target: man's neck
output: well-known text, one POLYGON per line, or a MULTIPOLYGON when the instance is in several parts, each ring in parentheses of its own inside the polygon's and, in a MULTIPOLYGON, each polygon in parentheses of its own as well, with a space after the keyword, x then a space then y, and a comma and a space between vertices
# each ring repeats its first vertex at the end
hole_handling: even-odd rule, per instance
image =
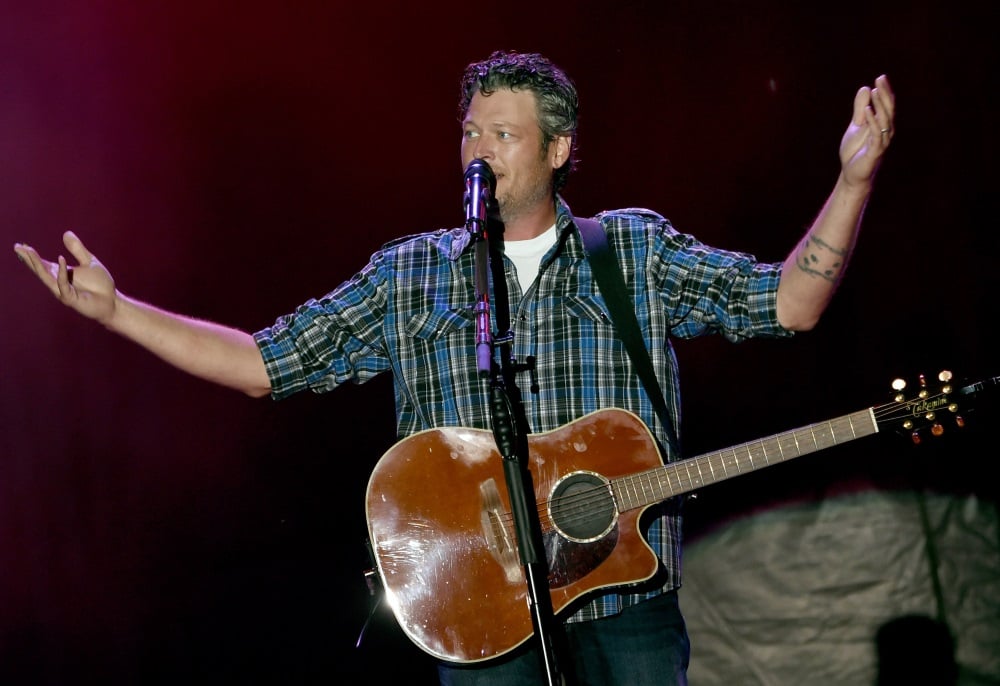
POLYGON ((504 218, 504 241, 510 241, 529 240, 540 235, 550 228, 556 221, 556 214, 554 202, 545 204, 534 211, 521 214, 513 218, 504 218))

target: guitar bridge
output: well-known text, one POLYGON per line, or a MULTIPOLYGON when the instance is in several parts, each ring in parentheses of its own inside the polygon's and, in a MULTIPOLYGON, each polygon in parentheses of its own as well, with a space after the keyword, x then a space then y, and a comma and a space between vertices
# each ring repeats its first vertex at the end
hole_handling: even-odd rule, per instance
POLYGON ((502 568, 508 582, 515 583, 521 579, 521 569, 518 563, 516 546, 513 539, 513 533, 508 525, 509 518, 503 508, 500 495, 495 480, 491 478, 480 484, 480 491, 482 507, 481 512, 481 524, 484 536, 490 553, 502 568))

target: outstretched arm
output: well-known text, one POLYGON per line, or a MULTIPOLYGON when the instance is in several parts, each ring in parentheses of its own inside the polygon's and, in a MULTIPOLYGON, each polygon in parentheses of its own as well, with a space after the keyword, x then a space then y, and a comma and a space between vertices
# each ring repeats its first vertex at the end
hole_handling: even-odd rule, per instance
POLYGON ((852 119, 842 139, 840 147, 841 171, 833 190, 810 228, 785 260, 777 295, 777 317, 782 326, 791 330, 807 330, 813 328, 826 308, 844 272, 855 245, 864 211, 882 158, 894 135, 895 100, 886 75, 876 78, 874 87, 861 87, 855 96, 852 119))
POLYGON ((270 393, 269 380, 258 349, 249 333, 209 322, 168 312, 125 295, 118 291, 110 273, 73 232, 66 232, 63 237, 64 245, 79 264, 71 268, 62 254, 53 262, 42 258, 33 247, 23 244, 15 244, 14 249, 18 256, 63 304, 143 347, 175 367, 206 380, 241 391, 251 396, 260 397, 270 393))

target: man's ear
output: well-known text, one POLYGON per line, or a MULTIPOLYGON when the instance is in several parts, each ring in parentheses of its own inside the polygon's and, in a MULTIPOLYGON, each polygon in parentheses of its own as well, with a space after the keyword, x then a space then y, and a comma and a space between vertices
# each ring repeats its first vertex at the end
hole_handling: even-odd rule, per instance
POLYGON ((553 169, 559 169, 569 160, 571 148, 572 137, 568 135, 557 136, 550 142, 550 159, 553 169))

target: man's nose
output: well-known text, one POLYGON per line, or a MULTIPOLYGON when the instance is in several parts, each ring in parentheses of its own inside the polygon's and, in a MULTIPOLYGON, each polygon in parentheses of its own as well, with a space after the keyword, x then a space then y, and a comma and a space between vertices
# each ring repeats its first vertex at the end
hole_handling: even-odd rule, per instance
POLYGON ((477 139, 473 152, 473 157, 488 162, 494 158, 493 147, 491 143, 483 137, 477 139))

